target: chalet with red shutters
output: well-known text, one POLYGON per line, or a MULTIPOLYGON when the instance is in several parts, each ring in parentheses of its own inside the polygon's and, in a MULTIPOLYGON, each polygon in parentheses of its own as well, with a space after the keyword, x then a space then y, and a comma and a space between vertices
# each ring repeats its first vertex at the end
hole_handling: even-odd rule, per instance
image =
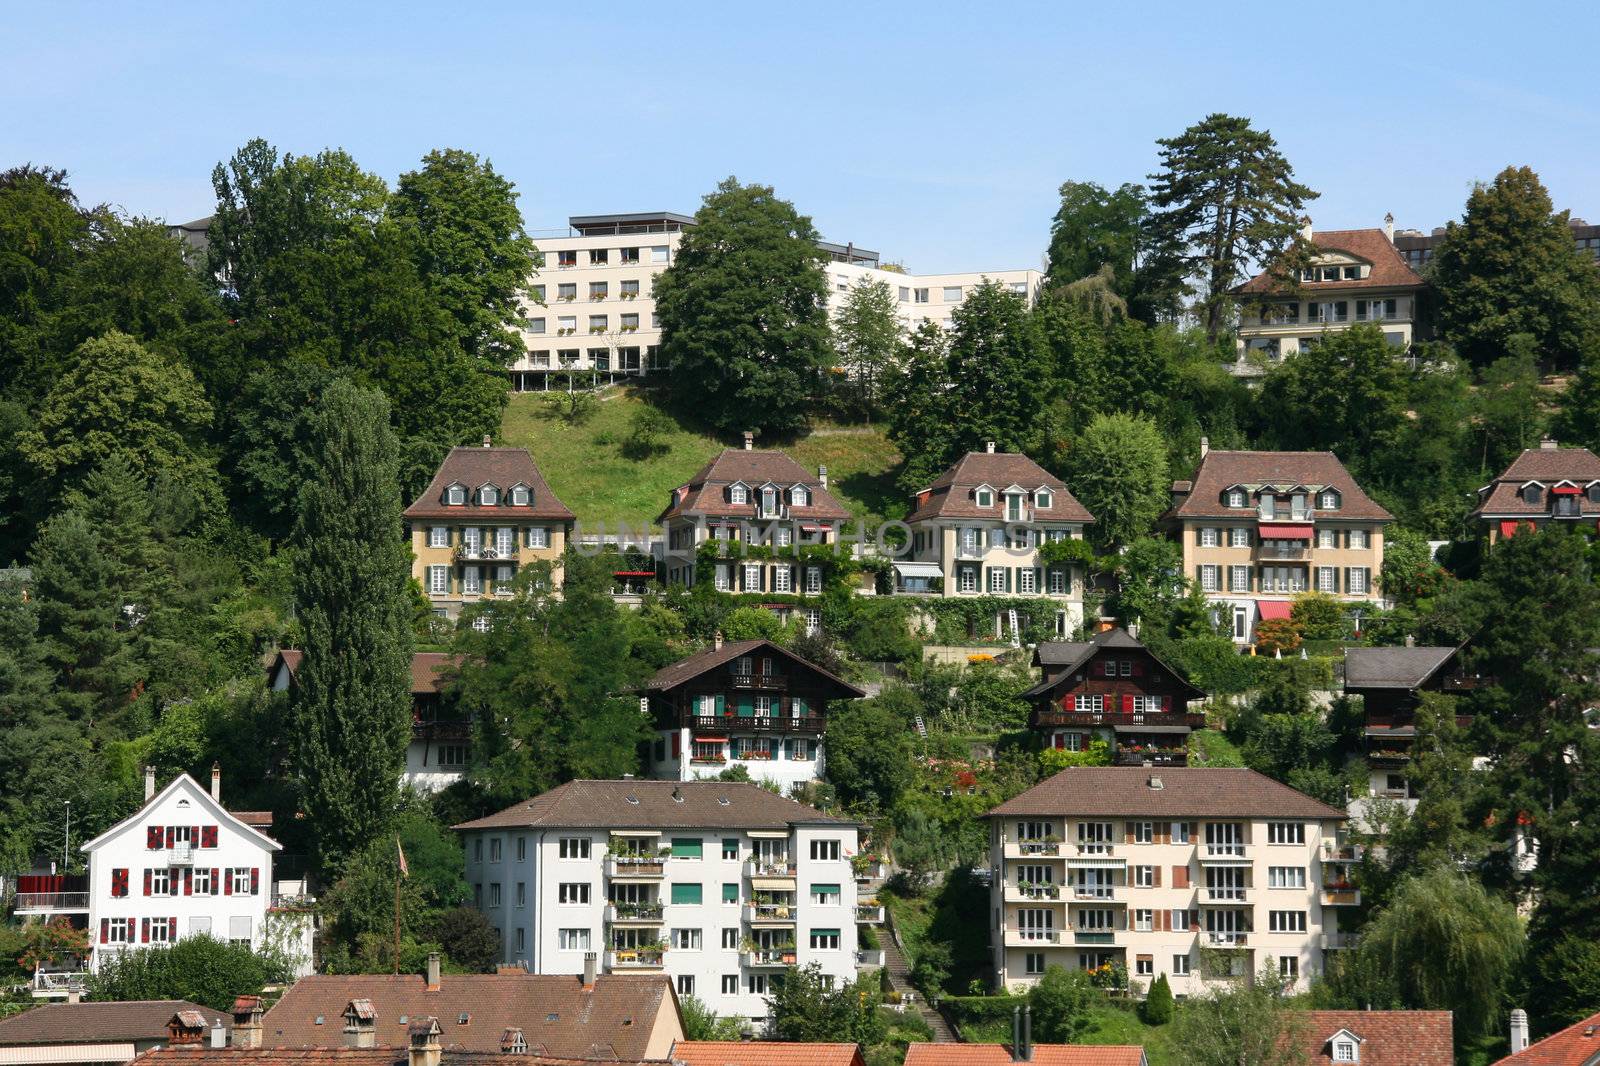
POLYGON ((1600 528, 1600 458, 1586 448, 1559 446, 1555 440, 1545 439, 1538 448, 1523 451, 1499 477, 1478 491, 1479 501, 1471 516, 1486 525, 1490 542, 1513 535, 1520 528, 1538 528, 1553 522, 1600 528))
POLYGON ((1117 765, 1187 765, 1187 739, 1192 729, 1204 727, 1204 715, 1189 712, 1190 701, 1203 700, 1207 695, 1158 658, 1134 636, 1120 627, 1099 632, 1089 642, 1045 642, 1037 646, 1032 663, 1044 672, 1041 680, 1021 695, 1031 704, 1030 727, 1040 732, 1047 747, 1074 751, 1085 750, 1092 739, 1103 739, 1110 745, 1117 765))

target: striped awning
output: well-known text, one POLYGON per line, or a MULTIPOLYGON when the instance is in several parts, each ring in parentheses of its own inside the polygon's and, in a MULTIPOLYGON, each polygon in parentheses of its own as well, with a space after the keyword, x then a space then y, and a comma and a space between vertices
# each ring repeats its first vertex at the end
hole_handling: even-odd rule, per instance
POLYGON ((1311 540, 1313 533, 1313 526, 1309 524, 1276 524, 1262 523, 1258 525, 1258 535, 1264 539, 1290 539, 1311 540))

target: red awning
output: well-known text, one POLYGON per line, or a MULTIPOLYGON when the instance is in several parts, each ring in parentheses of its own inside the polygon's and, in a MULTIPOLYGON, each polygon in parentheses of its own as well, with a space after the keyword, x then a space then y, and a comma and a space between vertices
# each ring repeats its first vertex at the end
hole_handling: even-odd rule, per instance
POLYGON ((613 576, 620 577, 655 577, 655 571, 616 571, 613 576))
POLYGON ((1522 523, 1516 520, 1502 520, 1500 523, 1500 537, 1510 537, 1515 535, 1522 523))
POLYGON ((1291 603, 1287 601, 1276 601, 1260 600, 1256 602, 1262 620, 1275 619, 1289 619, 1291 615, 1291 603))
POLYGON ((726 743, 727 738, 722 736, 695 736, 693 739, 695 743, 726 743))
POLYGON ((806 532, 828 532, 832 527, 828 525, 818 524, 802 524, 800 528, 806 532))
POLYGON ((1556 486, 1551 489, 1551 492, 1556 495, 1577 495, 1581 494, 1581 490, 1576 486, 1556 486))
POLYGON ((1267 539, 1296 539, 1311 540, 1313 533, 1313 526, 1297 524, 1269 524, 1263 523, 1258 526, 1259 537, 1267 539))

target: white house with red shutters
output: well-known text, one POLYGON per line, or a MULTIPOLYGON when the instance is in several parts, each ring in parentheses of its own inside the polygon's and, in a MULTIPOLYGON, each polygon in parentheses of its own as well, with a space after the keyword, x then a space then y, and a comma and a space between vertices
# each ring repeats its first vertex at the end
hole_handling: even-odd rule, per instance
POLYGON ((93 970, 114 954, 206 933, 220 940, 246 944, 256 951, 273 945, 299 956, 299 969, 309 973, 311 924, 303 882, 273 882, 273 859, 282 846, 245 820, 262 821, 261 816, 227 811, 220 802, 220 771, 213 770, 213 789, 209 792, 184 773, 156 793, 153 771, 146 768, 146 800, 137 812, 81 847, 88 856, 90 965, 93 970))

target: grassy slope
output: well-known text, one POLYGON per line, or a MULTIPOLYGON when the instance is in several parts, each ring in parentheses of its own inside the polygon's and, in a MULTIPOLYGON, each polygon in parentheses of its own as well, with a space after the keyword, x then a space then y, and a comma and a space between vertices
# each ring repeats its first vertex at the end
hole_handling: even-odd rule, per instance
MULTIPOLYGON (((633 415, 645 401, 639 389, 609 391, 596 414, 583 425, 570 426, 547 415, 538 393, 514 394, 507 407, 498 444, 527 447, 557 496, 571 508, 585 527, 625 522, 638 529, 664 509, 671 489, 684 482, 726 444, 700 428, 679 423, 666 439, 666 450, 645 461, 628 460, 620 452, 633 415)), ((859 427, 845 427, 846 432, 831 434, 824 432, 777 445, 809 469, 827 465, 831 489, 857 518, 901 517, 907 509, 892 482, 900 455, 877 428, 862 433, 859 427)))

